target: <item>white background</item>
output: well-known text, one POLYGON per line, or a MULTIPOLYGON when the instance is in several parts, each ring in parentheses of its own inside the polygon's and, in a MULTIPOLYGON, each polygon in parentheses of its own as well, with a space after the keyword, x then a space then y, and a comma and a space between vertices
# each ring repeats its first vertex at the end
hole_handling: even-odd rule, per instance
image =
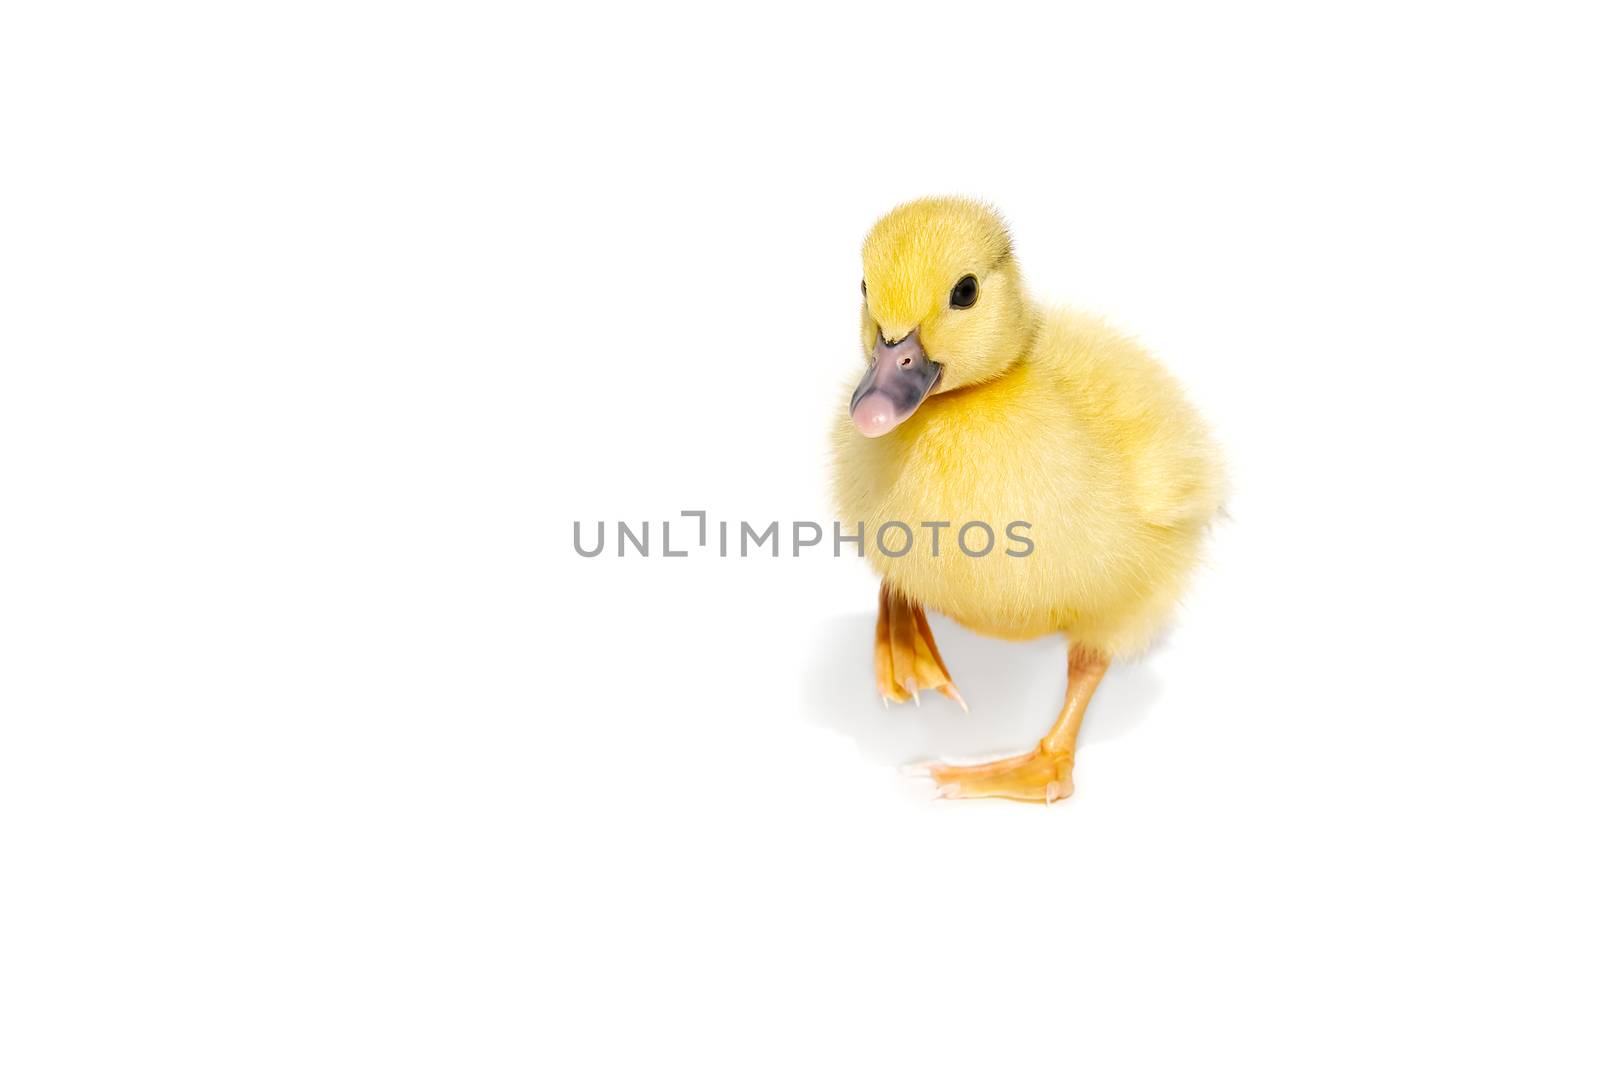
POLYGON ((9 1065, 1054 1064, 1095 1065, 1595 1064, 1600 724, 1594 690, 1597 214, 1593 27, 1554 7, 1073 7, 1023 18, 990 5, 646 11, 283 3, 242 7, 10 5, 0 27, 0 478, 0 1060, 9 1065), (1055 715, 1066 670, 1061 642, 1006 645, 933 622, 972 716, 941 702, 882 710, 868 668, 875 582, 860 561, 798 558, 579 559, 571 523, 661 520, 701 507, 715 520, 827 520, 826 431, 856 370, 859 239, 892 203, 934 191, 984 195, 1008 213, 1035 293, 1103 312, 1140 335, 1186 384, 1227 449, 1236 490, 1182 618, 1150 658, 1113 668, 1084 728, 1075 796, 1062 807, 936 802, 896 764, 1028 747, 1055 715))

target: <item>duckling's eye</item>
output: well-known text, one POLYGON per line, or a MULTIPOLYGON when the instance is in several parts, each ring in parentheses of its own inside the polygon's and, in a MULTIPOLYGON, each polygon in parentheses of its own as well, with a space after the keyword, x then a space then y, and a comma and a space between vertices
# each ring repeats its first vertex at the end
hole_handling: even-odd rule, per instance
POLYGON ((867 297, 867 289, 866 284, 864 278, 861 282, 861 292, 864 299, 867 297))
POLYGON ((951 291, 950 304, 952 308, 971 308, 975 303, 978 296, 978 285, 975 276, 969 274, 961 278, 951 291))

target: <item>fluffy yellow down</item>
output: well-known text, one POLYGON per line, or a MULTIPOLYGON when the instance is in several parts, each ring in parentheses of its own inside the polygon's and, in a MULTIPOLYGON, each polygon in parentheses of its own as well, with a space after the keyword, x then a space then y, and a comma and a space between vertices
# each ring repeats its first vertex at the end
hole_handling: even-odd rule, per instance
MULTIPOLYGON (((866 524, 866 553, 873 569, 906 596, 981 633, 1019 639, 1064 631, 1071 641, 1115 656, 1138 652, 1154 637, 1172 611, 1198 558, 1205 530, 1220 508, 1225 481, 1217 449, 1176 383, 1140 346, 1095 318, 1034 304, 1025 291, 1003 222, 991 208, 961 198, 932 198, 901 205, 877 223, 865 241, 862 340, 867 359, 880 327, 892 338, 917 327, 929 358, 945 366, 941 383, 906 422, 880 439, 863 437, 842 409, 834 435, 834 490, 844 527, 866 524), (956 545, 957 528, 973 519, 986 522, 996 533, 995 549, 982 557, 966 556, 956 545), (893 558, 881 553, 873 533, 890 520, 908 523, 916 534, 911 552, 893 558), (970 309, 950 308, 947 295, 959 279, 970 272, 979 280, 979 299, 970 309), (1006 526, 1027 520, 1034 551, 1026 556, 1007 556, 1006 526), (948 521, 935 556, 926 522, 948 521)), ((904 534, 891 528, 883 538, 890 550, 900 549, 904 534)), ((974 530, 968 545, 981 549, 983 534, 974 530)))

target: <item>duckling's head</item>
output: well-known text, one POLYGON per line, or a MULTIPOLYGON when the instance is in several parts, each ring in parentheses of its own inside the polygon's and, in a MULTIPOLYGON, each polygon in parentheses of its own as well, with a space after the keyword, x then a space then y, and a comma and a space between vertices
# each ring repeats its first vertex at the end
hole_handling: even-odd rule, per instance
POLYGON ((869 366, 851 400, 851 413, 858 430, 872 438, 889 432, 909 417, 930 394, 957 389, 1000 376, 1021 356, 1031 337, 1035 319, 1012 254, 1010 238, 1002 218, 989 206, 965 198, 939 197, 912 201, 896 207, 875 224, 864 243, 862 339, 869 366))

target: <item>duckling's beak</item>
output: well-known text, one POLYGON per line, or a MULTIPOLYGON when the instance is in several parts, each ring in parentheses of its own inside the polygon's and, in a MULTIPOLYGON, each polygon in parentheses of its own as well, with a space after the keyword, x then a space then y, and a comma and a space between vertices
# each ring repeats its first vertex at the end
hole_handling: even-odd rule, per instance
POLYGON ((872 361, 854 393, 850 405, 851 416, 858 430, 867 437, 877 437, 887 433, 909 418, 936 385, 942 371, 942 365, 927 359, 915 329, 892 344, 879 332, 872 361))

